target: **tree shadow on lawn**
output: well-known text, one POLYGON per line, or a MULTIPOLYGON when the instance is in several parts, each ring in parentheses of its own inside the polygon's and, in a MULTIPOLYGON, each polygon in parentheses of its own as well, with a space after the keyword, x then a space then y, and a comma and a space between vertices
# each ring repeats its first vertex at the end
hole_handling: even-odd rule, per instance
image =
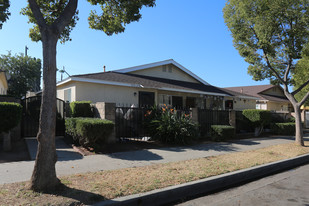
POLYGON ((94 193, 77 189, 73 188, 71 188, 63 184, 62 184, 56 189, 58 190, 54 191, 46 192, 46 194, 54 195, 68 198, 73 199, 73 203, 72 201, 71 204, 68 205, 77 205, 77 203, 81 203, 84 205, 91 205, 98 202, 107 200, 108 199, 99 194, 94 193))

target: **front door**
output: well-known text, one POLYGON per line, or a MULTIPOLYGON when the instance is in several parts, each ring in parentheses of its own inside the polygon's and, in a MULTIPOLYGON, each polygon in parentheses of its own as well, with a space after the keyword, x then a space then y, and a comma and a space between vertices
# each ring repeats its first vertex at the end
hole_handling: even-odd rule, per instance
POLYGON ((139 107, 149 107, 154 106, 155 100, 154 102, 155 98, 155 93, 153 92, 139 92, 139 107))
POLYGON ((180 96, 172 96, 172 106, 177 109, 182 109, 183 107, 183 98, 180 96))

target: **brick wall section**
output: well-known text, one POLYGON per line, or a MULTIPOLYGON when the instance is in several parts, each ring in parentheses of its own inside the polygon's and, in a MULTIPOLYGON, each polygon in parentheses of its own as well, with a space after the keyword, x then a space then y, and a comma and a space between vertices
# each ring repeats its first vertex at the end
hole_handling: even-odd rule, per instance
POLYGON ((93 103, 94 109, 94 113, 95 117, 103 119, 111 120, 111 121, 115 122, 115 110, 116 104, 114 103, 98 102, 94 104, 93 103))

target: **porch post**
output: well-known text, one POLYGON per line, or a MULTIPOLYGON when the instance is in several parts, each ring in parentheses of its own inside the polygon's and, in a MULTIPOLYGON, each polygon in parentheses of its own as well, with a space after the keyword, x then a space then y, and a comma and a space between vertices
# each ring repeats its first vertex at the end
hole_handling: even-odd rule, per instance
POLYGON ((236 111, 234 110, 229 110, 229 124, 235 128, 235 132, 236 130, 236 111))
POLYGON ((191 115, 190 113, 191 117, 191 120, 196 123, 198 123, 198 108, 190 108, 190 111, 191 115))

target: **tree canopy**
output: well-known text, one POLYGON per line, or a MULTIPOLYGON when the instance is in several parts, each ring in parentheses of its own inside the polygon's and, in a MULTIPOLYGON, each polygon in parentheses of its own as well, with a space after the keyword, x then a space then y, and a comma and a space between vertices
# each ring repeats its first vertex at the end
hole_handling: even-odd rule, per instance
POLYGON ((291 93, 288 86, 295 82, 291 73, 296 73, 295 67, 297 63, 302 57, 305 46, 308 42, 309 34, 309 0, 301 0, 297 1, 293 0, 228 0, 223 10, 225 22, 231 32, 233 38, 234 46, 249 65, 248 68, 248 73, 252 76, 254 80, 260 80, 269 79, 272 84, 279 84, 283 85, 285 94, 294 107, 296 118, 296 137, 297 143, 304 145, 300 115, 300 108, 309 96, 309 92, 306 93, 300 101, 294 97, 309 83, 309 79, 304 81, 291 93))
MULTIPOLYGON (((143 6, 152 7, 155 5, 155 0, 136 0, 132 1, 120 0, 86 0, 92 5, 96 5, 100 7, 103 12, 99 13, 95 10, 91 11, 88 18, 89 28, 104 31, 108 35, 118 34, 119 33, 124 32, 126 25, 134 21, 138 21, 141 17, 140 11, 143 6)), ((57 24, 60 20, 60 16, 67 13, 69 9, 69 3, 73 4, 74 1, 64 0, 55 0, 51 1, 43 0, 36 0, 37 4, 41 11, 46 24, 51 26, 57 24)), ((34 41, 40 41, 41 37, 40 30, 35 17, 29 5, 25 8, 23 8, 21 14, 29 16, 29 23, 33 23, 35 25, 30 30, 30 38, 34 41)), ((78 16, 78 10, 75 10, 73 17, 70 19, 69 23, 62 32, 59 37, 61 43, 71 40, 70 33, 73 29, 79 19, 78 16)))
MULTIPOLYGON (((306 53, 307 49, 308 49, 306 44, 306 48, 303 49, 303 53, 302 54, 303 58, 297 62, 295 69, 293 72, 293 83, 294 87, 293 89, 295 90, 305 83, 309 78, 309 53, 306 53)), ((297 100, 300 101, 304 98, 304 97, 309 91, 309 85, 306 85, 300 92, 295 95, 297 100)), ((309 101, 308 99, 305 103, 306 106, 309 106, 309 101)))
POLYGON ((9 87, 8 94, 12 95, 19 98, 25 95, 27 91, 40 91, 41 71, 41 60, 27 56, 22 55, 18 55, 12 56, 10 52, 6 55, 0 55, 0 68, 5 71, 10 77, 8 80, 9 87))
POLYGON ((301 53, 304 45, 307 43, 309 35, 309 0, 298 1, 290 0, 246 0, 242 1, 236 0, 229 0, 224 9, 224 16, 226 24, 232 33, 234 45, 241 56, 245 58, 245 61, 249 63, 248 72, 255 80, 260 80, 269 79, 273 83, 277 83, 281 80, 290 84, 291 77, 284 81, 284 77, 287 66, 290 65, 290 70, 294 69, 296 60, 301 59, 301 53))
POLYGON ((10 4, 9 0, 0 0, 0 29, 2 29, 2 27, 3 23, 7 20, 10 14, 9 10, 10 4))

